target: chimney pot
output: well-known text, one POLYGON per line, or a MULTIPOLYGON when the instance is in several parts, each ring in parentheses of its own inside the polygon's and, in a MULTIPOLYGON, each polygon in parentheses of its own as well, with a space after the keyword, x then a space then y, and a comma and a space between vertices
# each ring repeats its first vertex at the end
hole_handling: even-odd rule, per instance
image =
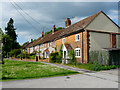
POLYGON ((44 36, 44 32, 42 30, 42 38, 44 36))
POLYGON ((53 35, 56 30, 55 24, 54 26, 53 24, 52 33, 53 35))
POLYGON ((31 39, 31 42, 33 42, 33 39, 31 39))
POLYGON ((65 25, 67 28, 70 24, 71 26, 71 22, 70 18, 66 18, 65 25))

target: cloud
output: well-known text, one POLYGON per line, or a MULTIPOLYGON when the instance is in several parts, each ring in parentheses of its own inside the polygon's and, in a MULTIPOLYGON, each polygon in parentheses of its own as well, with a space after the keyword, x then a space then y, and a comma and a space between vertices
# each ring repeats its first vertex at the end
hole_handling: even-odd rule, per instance
POLYGON ((118 10, 112 9, 113 10, 109 10, 108 16, 113 20, 117 22, 118 24, 118 10))
POLYGON ((75 17, 71 19, 72 23, 75 23, 87 17, 87 16, 83 17, 75 17))

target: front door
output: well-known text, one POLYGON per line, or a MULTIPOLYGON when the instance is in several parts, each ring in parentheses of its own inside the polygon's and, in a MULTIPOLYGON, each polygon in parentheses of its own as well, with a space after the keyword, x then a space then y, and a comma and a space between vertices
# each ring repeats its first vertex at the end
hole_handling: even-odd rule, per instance
POLYGON ((66 63, 66 51, 64 51, 64 63, 66 63))
POLYGON ((49 58, 49 52, 46 52, 46 58, 49 58))

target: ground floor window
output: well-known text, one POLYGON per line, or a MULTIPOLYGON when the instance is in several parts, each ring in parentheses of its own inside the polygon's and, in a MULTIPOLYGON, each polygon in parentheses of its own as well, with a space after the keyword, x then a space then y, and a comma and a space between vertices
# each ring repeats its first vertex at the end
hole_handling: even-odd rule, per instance
POLYGON ((80 57, 81 55, 81 49, 80 48, 76 48, 75 51, 75 56, 80 57))

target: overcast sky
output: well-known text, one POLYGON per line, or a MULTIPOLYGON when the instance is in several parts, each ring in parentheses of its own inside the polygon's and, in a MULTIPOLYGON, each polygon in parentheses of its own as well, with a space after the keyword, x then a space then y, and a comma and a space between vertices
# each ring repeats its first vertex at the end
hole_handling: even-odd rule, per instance
POLYGON ((115 22, 118 23, 118 3, 116 2, 43 2, 16 2, 18 6, 19 6, 22 8, 20 9, 20 8, 17 7, 17 9, 16 11, 15 7, 9 2, 6 2, 2 3, 2 25, 1 27, 3 31, 6 26, 8 21, 9 21, 9 18, 13 18, 14 20, 14 25, 16 29, 17 35, 18 33, 18 37, 17 41, 21 44, 22 44, 27 41, 30 41, 31 38, 35 39, 41 36, 41 33, 44 29, 44 32, 51 30, 54 23, 56 26, 57 27, 64 27, 65 21, 65 20, 67 17, 71 18, 72 22, 72 24, 78 21, 79 21, 84 18, 94 14, 102 10, 103 11, 115 22), (29 18, 29 16, 31 16, 37 21, 36 23, 33 19, 29 18), (18 10, 18 11, 22 13, 22 15, 17 12, 17 11, 18 10), (23 13, 25 12, 29 14, 27 14, 27 15, 23 13), (22 9, 24 12, 22 12, 21 10, 22 9), (32 24, 32 25, 30 24, 31 22, 32 24), (24 15, 24 19, 23 17, 24 15), (26 20, 27 18, 27 22, 26 20))

